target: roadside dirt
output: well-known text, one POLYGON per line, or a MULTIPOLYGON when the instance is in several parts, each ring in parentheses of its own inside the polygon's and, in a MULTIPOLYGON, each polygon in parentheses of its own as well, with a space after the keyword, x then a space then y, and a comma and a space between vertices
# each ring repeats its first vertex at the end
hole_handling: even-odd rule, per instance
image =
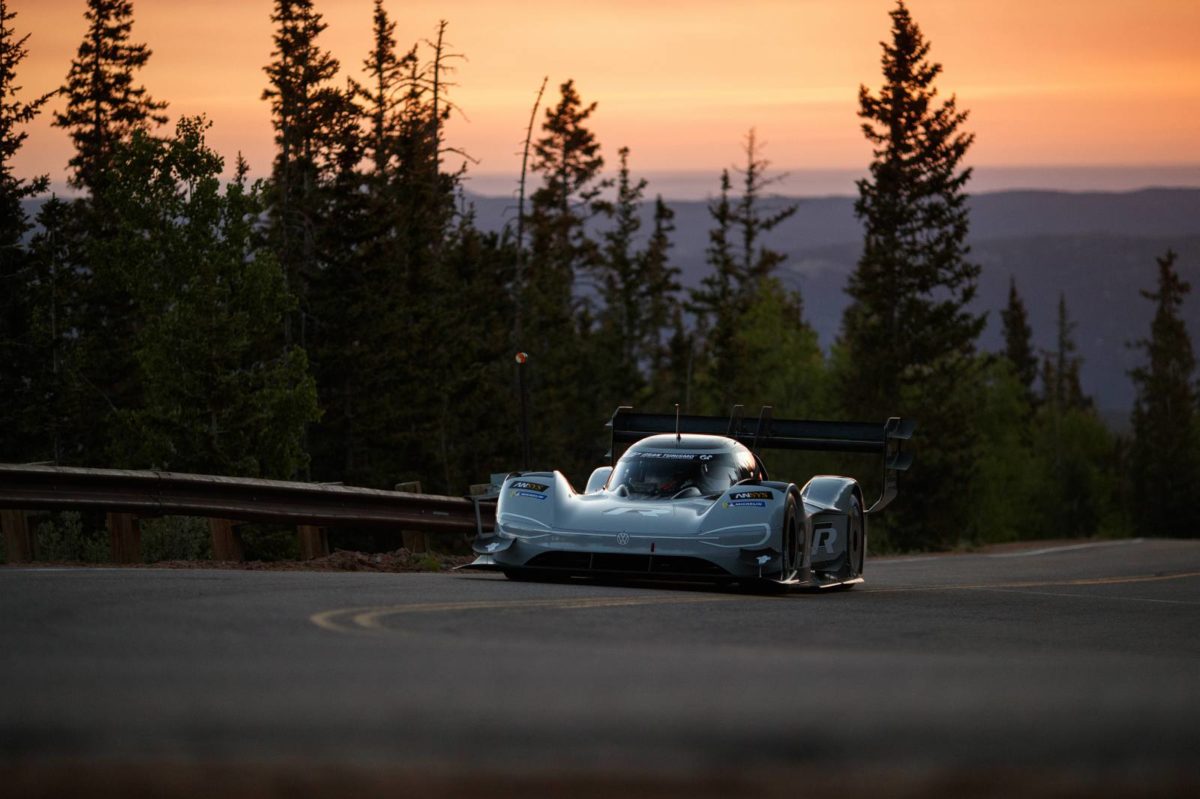
POLYGON ((338 550, 327 556, 311 560, 257 561, 238 562, 233 561, 193 560, 160 561, 152 563, 129 564, 39 562, 7 565, 25 568, 60 568, 64 567, 190 569, 230 569, 260 571, 354 571, 377 572, 431 572, 446 571, 473 561, 475 556, 434 553, 414 553, 404 547, 392 552, 371 554, 353 551, 338 550))

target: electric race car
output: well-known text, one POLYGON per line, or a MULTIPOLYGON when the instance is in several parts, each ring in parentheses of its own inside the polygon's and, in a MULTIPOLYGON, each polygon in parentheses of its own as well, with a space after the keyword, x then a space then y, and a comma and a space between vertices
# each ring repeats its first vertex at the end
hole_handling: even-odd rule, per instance
POLYGON ((896 473, 909 467, 912 456, 900 448, 913 435, 914 423, 896 418, 879 423, 772 420, 770 407, 764 407, 757 420, 743 419, 739 405, 730 418, 633 413, 628 407, 618 408, 611 420, 610 465, 594 470, 583 493, 577 493, 560 471, 512 473, 504 481, 497 500, 495 530, 479 533, 473 547, 478 557, 469 568, 499 570, 512 579, 547 579, 557 577, 596 577, 626 579, 682 579, 820 588, 862 583, 869 516, 885 507, 897 494, 896 473), (770 448, 881 454, 884 473, 882 496, 868 508, 858 481, 844 476, 814 476, 805 485, 771 480, 757 451, 770 448), (632 445, 616 460, 611 460, 622 443, 632 445))

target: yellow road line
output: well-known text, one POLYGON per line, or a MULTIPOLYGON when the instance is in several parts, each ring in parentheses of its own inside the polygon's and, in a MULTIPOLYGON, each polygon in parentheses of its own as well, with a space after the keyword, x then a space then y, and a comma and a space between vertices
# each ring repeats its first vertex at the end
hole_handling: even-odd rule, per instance
POLYGON ((966 590, 988 590, 1053 587, 1129 584, 1173 580, 1200 577, 1200 571, 1194 572, 1167 574, 1137 575, 1125 577, 1088 578, 1082 579, 979 584, 929 586, 909 586, 889 588, 865 588, 863 593, 897 593, 966 590))
MULTIPOLYGON (((401 615, 485 610, 489 611, 530 609, 569 610, 664 605, 679 605, 739 601, 772 601, 772 597, 748 595, 718 595, 686 596, 665 594, 616 597, 577 597, 499 601, 491 600, 431 603, 334 609, 313 614, 309 620, 319 628, 342 633, 378 633, 389 629, 382 623, 385 618, 401 615)), ((1045 581, 858 589, 855 593, 910 593, 966 590, 989 591, 1009 591, 1036 588, 1130 584, 1195 578, 1200 577, 1200 571, 1181 573, 1045 581)), ((1071 594, 1061 596, 1084 596, 1071 594)))
POLYGON ((676 604, 693 604, 732 601, 750 601, 767 597, 719 595, 701 596, 638 595, 626 597, 585 597, 526 600, 426 603, 378 607, 336 609, 313 614, 309 620, 320 628, 339 632, 360 631, 380 631, 386 629, 381 620, 389 616, 414 614, 484 610, 506 610, 539 609, 562 610, 608 608, 676 604), (348 623, 341 622, 347 616, 348 623))

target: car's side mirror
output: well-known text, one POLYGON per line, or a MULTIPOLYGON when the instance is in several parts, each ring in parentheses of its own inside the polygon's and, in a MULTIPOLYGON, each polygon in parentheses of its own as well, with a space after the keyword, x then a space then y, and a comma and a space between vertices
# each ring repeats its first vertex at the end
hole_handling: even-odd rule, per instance
POLYGON ((585 493, 590 494, 599 491, 606 483, 613 470, 612 466, 604 466, 595 469, 588 480, 585 493))

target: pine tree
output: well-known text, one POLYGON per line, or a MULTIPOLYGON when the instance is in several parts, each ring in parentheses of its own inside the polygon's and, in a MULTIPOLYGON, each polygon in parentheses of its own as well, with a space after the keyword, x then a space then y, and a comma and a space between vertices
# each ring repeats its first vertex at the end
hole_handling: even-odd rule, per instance
POLYGON ((40 176, 27 180, 14 175, 12 161, 28 135, 21 128, 34 119, 53 94, 45 94, 26 101, 18 99, 21 87, 16 84, 18 66, 27 55, 27 35, 18 38, 10 23, 17 14, 10 12, 6 0, 0 0, 0 458, 17 460, 30 454, 36 432, 24 419, 25 412, 35 405, 29 377, 39 360, 30 336, 31 318, 31 294, 34 278, 28 249, 22 240, 31 227, 21 202, 46 190, 49 177, 40 176))
POLYGON ((1111 478, 1103 469, 1111 456, 1114 444, 1111 436, 1095 414, 1092 401, 1083 391, 1081 381, 1082 358, 1078 357, 1074 334, 1076 325, 1070 318, 1064 294, 1060 296, 1057 313, 1055 351, 1043 354, 1042 373, 1043 392, 1035 420, 1034 447, 1044 469, 1039 514, 1046 531, 1056 535, 1073 536, 1095 535, 1108 511, 1110 491, 1107 485, 1111 478))
POLYGON ((275 25, 273 61, 264 68, 271 84, 261 96, 270 101, 277 151, 272 170, 269 198, 271 236, 286 276, 288 288, 300 299, 299 330, 293 330, 292 314, 284 319, 285 339, 289 344, 295 339, 305 346, 309 283, 319 274, 317 228, 324 212, 322 190, 340 169, 332 153, 338 149, 337 119, 345 113, 349 98, 331 83, 339 68, 338 60, 318 45, 317 38, 327 27, 310 0, 276 0, 271 20, 275 25))
POLYGON ((6 2, 0 0, 0 264, 9 265, 15 260, 13 253, 20 246, 22 237, 29 229, 28 221, 21 204, 23 200, 45 191, 48 186, 48 177, 43 175, 26 181, 13 174, 12 160, 28 136, 21 128, 33 120, 54 93, 47 93, 27 101, 17 99, 22 89, 16 84, 18 67, 28 54, 26 46, 29 34, 16 39, 15 30, 9 26, 17 14, 10 11, 6 2))
POLYGON ((112 151, 121 142, 128 141, 134 132, 149 130, 152 126, 166 124, 167 118, 162 112, 168 104, 151 99, 144 87, 136 84, 135 72, 145 66, 151 54, 146 45, 130 43, 133 21, 132 0, 87 0, 87 10, 84 15, 90 26, 78 49, 63 90, 68 97, 66 111, 55 114, 54 125, 67 129, 77 152, 68 163, 73 169, 72 184, 95 193, 102 185, 112 151))
POLYGON ((78 261, 83 238, 78 202, 68 203, 53 196, 42 205, 37 218, 37 229, 30 242, 29 276, 23 297, 28 323, 27 333, 31 358, 27 372, 30 404, 24 408, 23 425, 31 445, 29 459, 68 464, 103 465, 88 447, 104 450, 108 407, 85 413, 96 392, 80 378, 88 372, 83 347, 91 338, 79 306, 84 296, 81 286, 88 277, 74 266, 78 261))
POLYGON ((605 395, 624 404, 641 405, 655 393, 649 388, 655 372, 665 367, 664 334, 671 322, 674 308, 678 302, 678 269, 669 262, 673 213, 659 196, 655 200, 652 230, 643 248, 637 248, 642 221, 640 215, 646 180, 632 181, 628 164, 628 147, 619 150, 619 164, 614 201, 596 204, 612 222, 612 227, 602 234, 600 259, 593 270, 603 303, 599 312, 593 375, 599 376, 605 395))
POLYGON ((1038 360, 1033 350, 1032 341, 1032 333, 1024 303, 1017 290, 1015 278, 1010 278, 1010 288, 1007 306, 1001 313, 1005 345, 1004 356, 1010 364, 1015 376, 1023 387, 1028 401, 1032 407, 1034 396, 1034 385, 1038 371, 1038 360))
POLYGON ((759 290, 762 281, 773 276, 778 266, 785 261, 785 255, 766 246, 762 238, 796 213, 798 206, 794 204, 785 204, 770 212, 765 209, 764 191, 784 176, 768 177, 766 173, 771 163, 762 157, 755 129, 751 129, 747 135, 745 146, 746 166, 742 171, 742 191, 732 216, 741 240, 739 269, 740 295, 743 299, 749 299, 759 290))
POLYGON ((448 77, 453 59, 444 22, 429 45, 429 61, 422 64, 416 46, 402 55, 396 49, 395 25, 377 2, 374 15, 374 44, 365 62, 368 87, 354 84, 352 93, 362 105, 353 113, 337 117, 338 172, 323 187, 325 214, 315 233, 321 271, 309 288, 315 324, 309 347, 319 382, 324 418, 313 430, 312 445, 318 477, 381 487, 394 485, 397 480, 415 478, 434 488, 457 477, 456 449, 428 428, 432 420, 450 424, 444 404, 460 377, 456 372, 466 334, 458 328, 462 283, 451 278, 449 242, 457 236, 474 241, 471 232, 456 228, 455 194, 461 175, 443 170, 443 123, 453 107, 448 77), (425 466, 427 474, 413 473, 417 463, 425 466))
POLYGON ((534 458, 544 464, 560 458, 570 471, 583 471, 603 450, 598 421, 610 413, 615 400, 590 386, 584 368, 593 353, 591 310, 575 295, 576 280, 590 273, 598 263, 600 249, 585 227, 597 212, 596 199, 607 183, 599 178, 604 162, 596 137, 587 125, 597 103, 584 105, 571 79, 561 85, 561 98, 554 107, 546 109, 542 137, 535 142, 532 171, 542 176, 542 184, 532 195, 529 219, 530 249, 523 281, 523 341, 515 346, 531 355, 527 366, 533 415, 543 420, 533 441, 534 458), (596 420, 596 427, 578 423, 580 419, 596 420))
MULTIPOLYGON (((641 294, 644 305, 641 313, 639 362, 649 369, 651 387, 647 399, 660 399, 653 387, 658 375, 671 369, 671 354, 666 337, 675 330, 675 322, 681 308, 679 275, 682 271, 670 263, 670 251, 673 247, 671 235, 674 231, 674 212, 658 194, 655 200, 652 229, 645 248, 638 253, 638 266, 642 287, 641 294)), ((680 401, 677 394, 667 405, 680 401)), ((665 404, 660 400, 657 405, 665 404)))
POLYGON ((707 259, 712 271, 702 279, 700 287, 690 292, 688 308, 695 314, 705 335, 702 340, 702 366, 697 381, 702 407, 713 413, 726 413, 733 403, 748 404, 763 396, 759 390, 765 380, 766 362, 751 356, 748 346, 762 355, 762 350, 743 335, 747 313, 759 303, 763 291, 784 292, 783 304, 773 309, 783 314, 778 321, 786 326, 807 327, 802 320, 802 301, 798 292, 785 292, 773 275, 786 256, 764 244, 763 238, 796 212, 796 206, 790 203, 771 211, 765 208, 764 190, 779 178, 767 177, 769 162, 762 158, 754 130, 749 131, 745 146, 746 165, 742 172, 742 192, 736 200, 730 197, 732 184, 727 170, 722 173, 719 197, 708 206, 714 226, 710 229, 707 259))
POLYGON ((1196 358, 1182 315, 1183 302, 1192 288, 1176 271, 1176 253, 1169 251, 1158 260, 1158 291, 1142 291, 1141 295, 1156 305, 1149 338, 1138 341, 1134 346, 1142 351, 1145 359, 1142 365, 1130 372, 1138 392, 1132 416, 1134 438, 1131 457, 1135 526, 1140 534, 1195 537, 1200 534, 1200 515, 1195 501, 1200 494, 1200 410, 1197 406, 1199 392, 1195 384, 1196 358))
POLYGON ((410 70, 417 62, 416 46, 403 55, 397 54, 396 23, 390 19, 381 0, 375 0, 373 14, 373 46, 363 65, 369 81, 367 86, 356 84, 356 94, 368 103, 364 112, 369 120, 369 135, 366 149, 377 175, 387 175, 393 170, 396 153, 396 115, 404 100, 405 82, 410 70))
POLYGON ((1077 324, 1070 319, 1064 294, 1060 294, 1056 320, 1056 350, 1044 354, 1042 365, 1043 402, 1057 412, 1091 408, 1092 399, 1084 394, 1081 381, 1082 360, 1077 354, 1077 347, 1073 334, 1077 324))
POLYGON ((906 474, 900 502, 888 510, 887 529, 892 544, 903 548, 952 545, 963 531, 969 509, 962 486, 971 475, 974 457, 970 390, 977 384, 975 343, 985 321, 967 308, 975 295, 979 267, 968 260, 969 216, 964 189, 972 170, 959 167, 974 137, 960 129, 968 114, 958 109, 955 97, 939 102, 934 83, 943 67, 929 60, 930 46, 902 1, 891 11, 891 41, 882 43, 884 86, 877 96, 862 85, 859 96, 863 133, 874 148, 869 177, 859 181, 855 209, 865 228, 863 253, 846 287, 852 300, 843 317, 840 345, 845 354, 837 388, 847 414, 875 421, 897 414, 912 417, 919 424, 918 463, 906 474))
POLYGON ((145 264, 139 257, 150 242, 120 237, 125 192, 112 189, 115 155, 137 136, 148 137, 155 127, 164 123, 166 103, 154 100, 136 81, 136 72, 147 64, 151 51, 143 44, 132 44, 133 8, 129 0, 88 0, 85 18, 89 24, 62 90, 66 97, 66 110, 55 115, 54 124, 67 130, 75 146, 71 182, 89 194, 75 201, 56 223, 55 241, 50 245, 56 285, 71 292, 60 296, 58 330, 74 332, 70 337, 53 336, 49 339, 60 352, 63 369, 56 383, 64 412, 60 447, 66 460, 87 465, 109 464, 118 454, 110 447, 125 440, 129 432, 121 426, 121 413, 142 403, 133 348, 143 325, 130 292, 132 283, 142 277, 131 272, 145 264))

